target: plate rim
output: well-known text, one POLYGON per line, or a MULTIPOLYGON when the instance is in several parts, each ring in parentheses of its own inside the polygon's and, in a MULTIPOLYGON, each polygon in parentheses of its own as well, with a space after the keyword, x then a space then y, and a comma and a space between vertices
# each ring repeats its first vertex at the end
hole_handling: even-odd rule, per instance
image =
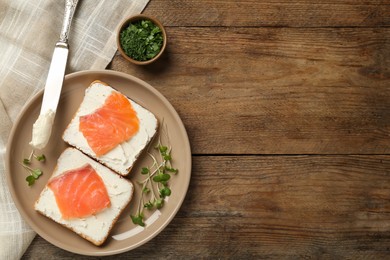
POLYGON ((15 189, 11 188, 12 184, 10 159, 11 155, 10 153, 15 136, 18 124, 30 105, 43 96, 44 89, 40 90, 29 98, 24 105, 15 120, 9 134, 6 146, 5 161, 5 170, 7 187, 11 195, 11 197, 19 213, 22 218, 34 232, 51 244, 57 247, 72 253, 89 256, 107 256, 119 254, 133 250, 150 241, 164 230, 174 218, 181 207, 187 195, 192 173, 192 153, 187 131, 177 111, 167 99, 167 98, 151 85, 145 81, 134 76, 123 72, 105 69, 103 70, 83 70, 67 74, 64 78, 64 83, 67 81, 77 77, 80 77, 92 74, 112 76, 126 79, 135 82, 150 91, 160 99, 171 113, 175 120, 179 124, 180 130, 184 135, 184 141, 189 153, 185 156, 188 163, 188 172, 189 176, 186 183, 182 183, 181 185, 185 185, 185 192, 167 218, 165 222, 161 225, 149 236, 132 245, 120 249, 103 251, 97 251, 95 250, 87 252, 83 250, 73 249, 57 240, 56 241, 52 241, 50 236, 45 233, 38 232, 39 227, 27 213, 23 211, 21 203, 18 199, 15 189))

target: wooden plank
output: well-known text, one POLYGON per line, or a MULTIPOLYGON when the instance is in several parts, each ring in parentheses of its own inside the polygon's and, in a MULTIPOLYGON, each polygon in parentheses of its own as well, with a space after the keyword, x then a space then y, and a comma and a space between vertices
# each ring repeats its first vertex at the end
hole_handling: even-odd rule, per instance
POLYGON ((144 13, 158 17, 166 26, 260 26, 305 27, 333 27, 348 26, 365 27, 390 26, 390 1, 386 0, 381 1, 349 0, 340 1, 334 0, 325 0, 319 1, 313 0, 291 1, 283 1, 279 0, 269 1, 248 0, 244 1, 230 0, 188 0, 184 1, 180 0, 154 0, 149 3, 144 13))
POLYGON ((390 152, 390 40, 390 28, 331 28, 313 29, 291 28, 205 28, 169 27, 168 31, 169 39, 167 52, 162 60, 150 66, 140 67, 130 64, 118 55, 113 60, 109 68, 134 75, 150 83, 166 96, 180 114, 187 128, 194 154, 386 154, 390 152))
MULTIPOLYGON (((163 258, 195 259, 209 257, 244 259, 245 258, 318 258, 383 259, 389 256, 390 234, 390 156, 199 156, 194 156, 193 161, 193 173, 188 194, 179 213, 163 232, 151 241, 137 249, 120 255, 124 260, 129 257, 146 259, 163 258)), ((76 255, 58 249, 37 237, 27 251, 24 258, 29 259, 37 259, 43 257, 49 259, 72 257, 76 255)))

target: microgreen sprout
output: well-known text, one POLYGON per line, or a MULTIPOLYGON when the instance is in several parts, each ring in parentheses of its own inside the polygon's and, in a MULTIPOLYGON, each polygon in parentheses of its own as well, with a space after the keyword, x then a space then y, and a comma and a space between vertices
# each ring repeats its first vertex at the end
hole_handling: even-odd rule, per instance
POLYGON ((34 155, 35 158, 39 161, 44 162, 46 159, 44 154, 40 155, 36 156, 38 155, 34 155))
POLYGON ((144 220, 144 209, 150 210, 163 208, 164 203, 164 199, 172 194, 172 191, 168 183, 171 178, 171 174, 178 174, 178 169, 172 167, 172 156, 171 154, 172 148, 162 144, 160 135, 157 146, 153 148, 154 153, 148 150, 148 154, 152 160, 152 164, 148 167, 143 167, 140 172, 143 176, 147 175, 144 180, 138 182, 142 187, 136 215, 130 215, 133 223, 141 226, 145 226, 144 220), (158 154, 157 159, 154 154, 158 154))
POLYGON ((24 165, 28 165, 32 162, 30 160, 25 158, 24 160, 23 158, 23 163, 24 165))
POLYGON ((30 176, 29 174, 26 178, 26 180, 29 186, 33 185, 35 182, 43 173, 41 169, 34 169, 29 166, 32 162, 32 158, 35 158, 37 161, 44 162, 46 159, 44 154, 40 155, 35 155, 33 150, 30 154, 31 155, 27 158, 24 158, 21 164, 25 170, 26 169, 29 172, 30 176))
POLYGON ((43 173, 40 169, 33 169, 30 167, 24 164, 21 165, 30 173, 30 175, 26 177, 26 181, 27 181, 29 186, 33 185, 35 182, 43 173))
POLYGON ((141 171, 142 172, 140 173, 144 175, 149 173, 149 168, 145 167, 143 167, 141 171))
POLYGON ((140 213, 134 216, 131 216, 131 218, 134 224, 140 225, 141 226, 145 226, 145 223, 143 221, 143 213, 140 213))

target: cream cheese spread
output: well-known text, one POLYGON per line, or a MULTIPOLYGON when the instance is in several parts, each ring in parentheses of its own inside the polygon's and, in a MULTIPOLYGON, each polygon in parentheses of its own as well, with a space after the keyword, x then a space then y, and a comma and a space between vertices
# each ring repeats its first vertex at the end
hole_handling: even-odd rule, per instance
POLYGON ((43 149, 47 144, 50 138, 53 124, 55 116, 55 112, 51 110, 48 110, 48 111, 42 114, 40 114, 37 120, 33 125, 32 138, 30 145, 34 148, 39 149, 43 149))

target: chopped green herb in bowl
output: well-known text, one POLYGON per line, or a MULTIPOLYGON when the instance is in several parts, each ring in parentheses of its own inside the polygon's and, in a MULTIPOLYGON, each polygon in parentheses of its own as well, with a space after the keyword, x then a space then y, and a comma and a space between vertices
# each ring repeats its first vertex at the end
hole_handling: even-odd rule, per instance
POLYGON ((117 38, 118 50, 127 60, 139 65, 149 64, 159 58, 165 48, 166 42, 166 33, 164 28, 158 20, 149 16, 143 15, 136 15, 124 21, 120 27, 117 38))

